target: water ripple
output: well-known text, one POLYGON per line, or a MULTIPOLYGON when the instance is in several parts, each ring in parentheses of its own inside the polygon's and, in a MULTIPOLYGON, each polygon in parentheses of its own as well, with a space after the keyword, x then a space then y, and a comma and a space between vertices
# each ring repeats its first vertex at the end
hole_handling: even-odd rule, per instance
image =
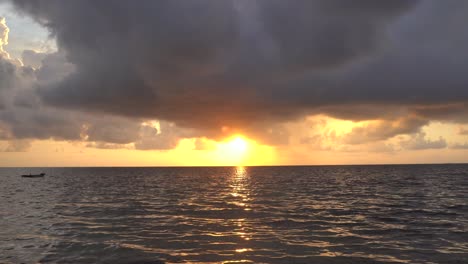
POLYGON ((0 169, 0 263, 277 263, 468 263, 468 165, 426 165, 422 166, 367 166, 192 168, 61 168, 41 169, 49 175, 42 179, 25 179, 17 176, 29 172, 24 169, 0 169))

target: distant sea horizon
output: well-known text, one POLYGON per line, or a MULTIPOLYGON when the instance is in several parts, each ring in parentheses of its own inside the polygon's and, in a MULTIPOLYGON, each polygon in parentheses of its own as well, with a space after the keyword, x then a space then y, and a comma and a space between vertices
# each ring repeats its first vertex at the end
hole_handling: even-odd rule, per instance
POLYGON ((0 166, 0 168, 205 168, 228 167, 311 167, 334 166, 407 166, 430 165, 468 165, 468 162, 448 162, 444 163, 369 163, 337 164, 291 164, 265 165, 201 165, 119 165, 115 166, 111 165, 107 166, 92 166, 94 165, 84 166, 79 165, 73 166, 46 166, 48 165, 40 166, 0 166))

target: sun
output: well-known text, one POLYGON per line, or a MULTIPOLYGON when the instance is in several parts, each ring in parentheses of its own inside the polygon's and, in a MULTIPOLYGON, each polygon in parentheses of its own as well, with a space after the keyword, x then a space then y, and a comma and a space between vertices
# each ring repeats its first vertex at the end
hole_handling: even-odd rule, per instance
POLYGON ((216 152, 219 160, 222 160, 222 163, 226 165, 239 165, 243 164, 246 160, 250 149, 250 145, 249 141, 242 136, 238 135, 235 135, 223 142, 218 143, 216 152))
POLYGON ((246 140, 240 136, 235 136, 232 140, 228 141, 227 146, 228 150, 233 153, 238 154, 245 154, 248 148, 248 144, 246 140))
MULTIPOLYGON (((220 166, 247 166, 271 164, 275 157, 275 150, 270 146, 258 144, 255 140, 240 134, 233 134, 219 141, 210 140, 206 140, 205 145, 210 146, 203 150, 196 150, 203 152, 198 152, 198 157, 201 157, 210 162, 205 163, 220 166)), ((193 143, 186 146, 192 148, 194 148, 193 143)), ((191 159, 196 157, 191 153, 191 159)))

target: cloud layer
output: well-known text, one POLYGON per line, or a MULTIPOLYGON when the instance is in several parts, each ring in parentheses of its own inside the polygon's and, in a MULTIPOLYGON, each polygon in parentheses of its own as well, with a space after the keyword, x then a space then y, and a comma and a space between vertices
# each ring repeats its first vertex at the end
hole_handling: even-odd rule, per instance
MULTIPOLYGON (((46 28, 57 41, 58 53, 45 56, 28 51, 24 53, 23 60, 33 67, 35 82, 31 89, 19 93, 17 103, 21 98, 37 99, 41 112, 17 109, 0 113, 0 117, 12 127, 12 137, 80 139, 83 125, 95 122, 87 131, 88 140, 119 144, 135 143, 138 148, 172 148, 179 137, 194 136, 217 138, 225 133, 239 132, 270 144, 281 144, 285 136, 280 124, 314 114, 322 114, 350 120, 380 120, 377 124, 352 131, 345 141, 350 145, 389 138, 401 134, 414 134, 431 120, 444 120, 462 123, 468 122, 468 75, 464 72, 468 67, 468 3, 454 0, 440 1, 430 0, 424 1, 402 0, 387 1, 357 0, 351 2, 336 0, 305 0, 289 1, 269 0, 129 1, 119 0, 111 1, 11 0, 18 11, 31 17, 46 28), (156 132, 140 126, 142 121, 156 119, 172 123, 191 132, 177 132, 168 125, 166 129, 176 136, 158 141, 156 132), (32 129, 36 122, 58 124, 56 130, 42 132, 32 129), (127 128, 121 136, 113 133, 124 122, 127 128), (98 119, 97 115, 117 117, 108 122, 98 119), (63 112, 57 111, 56 107, 67 110, 63 112)), ((27 71, 28 67, 16 66, 0 58, 0 93, 12 85, 16 72, 27 71)), ((422 135, 413 148, 429 144, 441 146, 446 142, 425 142, 422 135)))

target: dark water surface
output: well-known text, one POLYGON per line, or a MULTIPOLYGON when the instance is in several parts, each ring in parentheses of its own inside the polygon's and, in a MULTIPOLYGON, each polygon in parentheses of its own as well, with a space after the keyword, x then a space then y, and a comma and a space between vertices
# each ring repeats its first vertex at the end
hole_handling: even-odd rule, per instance
POLYGON ((353 166, 285 167, 155 168, 96 168, 0 169, 0 263, 256 263, 468 263, 468 165, 416 165, 412 166, 353 166), (21 178, 19 174, 44 171, 48 175, 44 178, 21 178))

